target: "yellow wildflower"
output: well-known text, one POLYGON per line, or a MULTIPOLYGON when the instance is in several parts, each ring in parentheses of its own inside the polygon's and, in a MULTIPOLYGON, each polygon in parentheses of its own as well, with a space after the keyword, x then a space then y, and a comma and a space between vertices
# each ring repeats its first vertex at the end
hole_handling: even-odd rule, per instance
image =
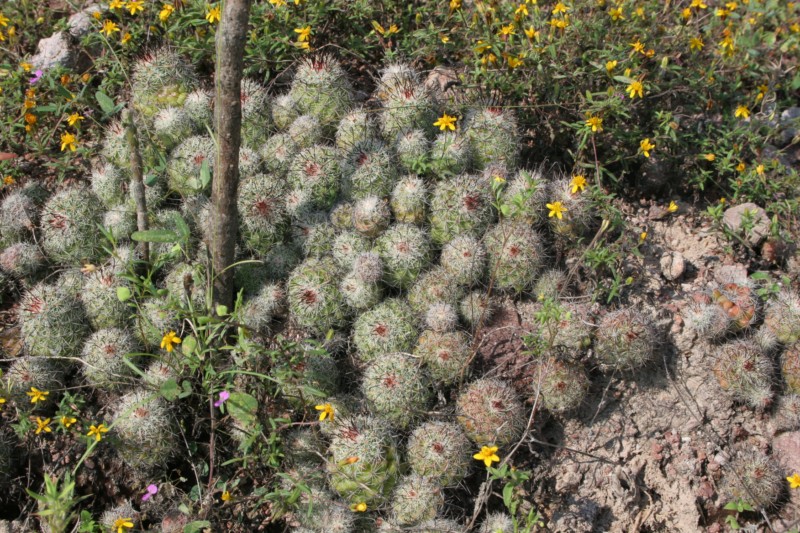
POLYGON ((691 18, 692 14, 691 10, 688 8, 684 8, 681 13, 681 17, 684 19, 688 19, 691 18))
POLYGON ((738 105, 735 111, 735 118, 739 118, 748 119, 750 115, 750 111, 747 107, 743 105, 738 105))
POLYGON ((52 432, 52 430, 49 426, 51 420, 50 418, 42 419, 40 417, 36 417, 36 421, 37 427, 35 431, 37 435, 43 432, 48 433, 52 432))
POLYGON ((592 116, 586 120, 586 125, 591 128, 592 132, 603 132, 602 123, 603 121, 600 117, 592 116))
POLYGON ((221 12, 220 7, 216 7, 212 8, 209 7, 205 17, 209 24, 213 24, 221 20, 221 12))
POLYGON ((554 7, 551 14, 555 15, 561 13, 566 13, 571 9, 561 2, 558 2, 554 7))
POLYGON ((518 67, 523 64, 523 60, 520 58, 515 57, 510 55, 506 57, 506 60, 510 69, 513 69, 518 67))
POLYGON ((634 52, 644 53, 645 47, 645 45, 638 39, 634 42, 630 43, 630 45, 633 49, 633 53, 634 52))
POLYGON ((67 119, 68 124, 69 126, 73 126, 80 121, 84 120, 83 116, 77 113, 72 113, 67 119))
POLYGON ((177 336, 175 331, 170 331, 163 336, 160 347, 161 346, 162 349, 166 349, 167 352, 172 352, 174 348, 173 347, 174 344, 179 344, 183 341, 177 336))
POLYGON ((134 527, 134 523, 133 523, 131 518, 119 518, 114 521, 112 528, 113 533, 125 533, 126 529, 130 529, 134 527))
POLYGON ((120 9, 124 7, 125 5, 125 1, 123 0, 112 0, 109 4, 109 9, 113 10, 116 9, 120 9))
MULTIPOLYGON (((4 185, 8 186, 13 185, 16 181, 12 176, 8 175, 3 178, 3 181, 4 185)), ((5 399, 2 399, 2 402, 0 402, 1 403, 5 403, 5 399)))
POLYGON ((679 208, 676 202, 674 201, 670 201, 670 203, 666 210, 671 213, 672 213, 676 212, 679 208))
POLYGON ((702 0, 692 0, 690 7, 695 8, 701 9, 705 9, 708 7, 706 3, 702 0))
POLYGON ((125 45, 126 44, 131 40, 132 36, 129 32, 125 32, 121 38, 121 44, 125 45))
POLYGON ((640 143, 640 150, 644 157, 648 158, 650 157, 650 153, 656 146, 652 143, 651 143, 649 138, 644 138, 640 143))
POLYGON ((560 201, 555 202, 546 204, 546 206, 549 211, 548 218, 556 217, 560 220, 563 219, 563 215, 566 211, 566 207, 565 209, 560 201))
POLYGON ((96 442, 101 441, 103 434, 109 431, 102 422, 101 424, 95 425, 91 425, 87 436, 91 437, 94 436, 96 442))
POLYGON ((353 504, 351 508, 353 512, 365 512, 367 509, 367 504, 363 502, 359 502, 361 503, 353 504))
POLYGON ((61 150, 62 152, 68 149, 74 152, 76 149, 77 143, 76 138, 73 134, 69 133, 63 133, 60 138, 61 142, 61 150))
POLYGON ((455 132, 456 127, 455 125, 457 118, 453 116, 450 116, 445 113, 437 121, 433 123, 433 126, 439 127, 440 131, 444 131, 448 129, 455 132))
POLYGON ((505 36, 514 35, 515 33, 515 29, 513 24, 508 24, 510 25, 505 25, 501 27, 500 34, 501 36, 505 36))
POLYGON ((571 193, 575 194, 584 190, 587 183, 586 178, 582 175, 578 175, 573 177, 570 183, 571 189, 571 193))
POLYGON ((453 11, 461 8, 462 6, 462 0, 450 0, 449 5, 450 10, 453 11))
POLYGON ((473 458, 480 461, 483 461, 486 467, 491 467, 493 462, 499 462, 500 460, 499 456, 496 453, 499 447, 495 446, 483 446, 480 452, 473 455, 473 458))
POLYGON ((733 39, 730 35, 726 35, 723 39, 719 44, 720 48, 722 48, 723 52, 732 53, 734 50, 734 43, 733 39))
POLYGON ((701 37, 692 37, 689 42, 690 48, 690 50, 702 50, 704 46, 704 43, 701 37))
POLYGON ((46 401, 47 397, 50 393, 47 391, 42 391, 35 387, 31 387, 30 391, 26 393, 30 398, 31 403, 36 404, 34 403, 46 401))
POLYGON ((740 172, 743 172, 746 168, 746 164, 743 162, 739 162, 736 167, 736 170, 740 172))
POLYGON ((60 418, 60 422, 63 427, 67 429, 73 425, 78 421, 75 417, 70 417, 65 415, 60 418))
POLYGON ((627 88, 626 90, 629 94, 632 100, 637 94, 641 98, 643 98, 643 84, 638 80, 632 82, 627 88))
POLYGON ((126 5, 126 9, 130 12, 131 15, 136 15, 136 13, 144 11, 143 4, 142 0, 128 0, 126 5))
POLYGON ((285 0, 269 0, 270 4, 274 5, 277 8, 284 6, 287 4, 285 0))
POLYGON ((327 404, 316 405, 314 410, 320 411, 319 421, 324 421, 326 418, 332 421, 334 418, 334 407, 329 403, 325 403, 327 404))
POLYGON ((105 33, 106 36, 110 36, 112 33, 120 31, 120 28, 113 22, 109 20, 105 20, 100 31, 101 33, 105 33))
POLYGON ((295 28, 294 32, 298 34, 297 38, 298 42, 307 42, 309 39, 311 31, 311 26, 305 26, 307 27, 295 28))
POLYGON ((608 73, 610 73, 615 69, 618 64, 618 60, 610 60, 606 62, 605 67, 608 73))
POLYGON ((539 31, 535 30, 533 26, 529 26, 528 28, 524 30, 525 35, 530 39, 538 39, 539 35, 539 31))
POLYGON ((646 240, 648 233, 645 231, 640 234, 639 239, 640 243, 644 242, 646 240))
POLYGON ((4 405, 5 404, 7 400, 5 398, 1 397, 0 398, 0 406, 4 405))
POLYGON ((763 164, 760 164, 756 166, 756 173, 760 176, 764 176, 765 172, 765 168, 763 164))
POLYGON ((170 4, 163 4, 161 11, 159 13, 159 20, 163 23, 167 21, 174 11, 174 6, 170 4))
POLYGON ((35 115, 31 113, 26 113, 24 117, 26 123, 31 126, 36 124, 38 120, 36 115, 35 115))
POLYGON ((26 62, 22 62, 21 64, 20 62, 20 67, 22 68, 24 72, 30 72, 31 68, 32 70, 32 66, 31 64, 26 62))
POLYGON ((609 11, 609 15, 611 16, 612 21, 616 21, 625 20, 625 17, 623 13, 623 9, 620 7, 616 7, 618 8, 613 8, 609 11))
POLYGON ((224 490, 220 497, 223 502, 226 502, 230 500, 231 499, 231 495, 229 491, 228 490, 224 490))
POLYGON ((714 161, 716 157, 715 154, 711 153, 708 153, 703 156, 706 161, 712 162, 714 161))
POLYGON ((530 15, 526 4, 522 3, 524 4, 519 4, 515 11, 515 15, 526 16, 530 15))
POLYGON ((10 19, 3 15, 3 13, 0 13, 0 26, 5 27, 7 26, 10 19))
POLYGON ((800 488, 800 474, 799 474, 795 472, 793 475, 786 478, 790 485, 791 490, 792 489, 796 489, 800 488))

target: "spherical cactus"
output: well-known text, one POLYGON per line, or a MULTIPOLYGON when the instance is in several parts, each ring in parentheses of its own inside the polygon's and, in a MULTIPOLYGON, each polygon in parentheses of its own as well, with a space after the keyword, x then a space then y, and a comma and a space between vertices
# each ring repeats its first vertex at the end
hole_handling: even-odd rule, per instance
POLYGON ((488 513, 482 524, 478 533, 514 533, 515 529, 514 522, 510 516, 503 512, 494 512, 492 513, 488 513))
POLYGON ((327 133, 331 132, 342 118, 349 112, 353 102, 352 87, 344 70, 336 59, 329 55, 320 54, 306 59, 299 65, 294 77, 290 91, 291 97, 296 101, 298 109, 304 114, 309 114, 315 116, 327 133))
POLYGON ((288 432, 282 440, 285 445, 284 450, 284 459, 287 464, 295 466, 310 466, 317 467, 321 465, 324 451, 324 444, 318 433, 311 428, 306 427, 304 428, 297 428, 288 432))
POLYGON ((415 224, 420 225, 425 221, 428 192, 424 181, 415 176, 408 176, 401 179, 396 185, 392 192, 390 203, 395 218, 398 222, 415 224))
POLYGON ((466 334, 460 331, 438 332, 427 330, 420 335, 413 354, 426 364, 428 372, 433 380, 444 385, 450 385, 469 375, 469 364, 471 353, 469 340, 466 334))
POLYGON ((425 522, 414 528, 415 533, 462 533, 466 530, 466 526, 459 523, 453 520, 447 519, 437 518, 426 522, 425 522))
POLYGON ((169 189, 183 196, 190 196, 208 191, 210 183, 203 182, 202 170, 204 162, 209 172, 213 172, 216 149, 213 139, 206 135, 199 135, 190 137, 181 142, 172 152, 168 161, 166 169, 169 189))
POLYGON ((120 523, 135 523, 140 521, 140 513, 135 510, 129 501, 123 503, 103 512, 99 521, 104 531, 117 532, 121 529, 127 529, 124 527, 120 527, 120 523))
POLYGON ((436 186, 431 197, 429 220, 431 227, 431 237, 436 244, 443 244, 462 234, 481 235, 494 218, 491 193, 488 183, 476 176, 468 175, 463 175, 441 181, 436 186))
POLYGON ((491 228, 486 234, 484 241, 488 254, 489 274, 494 279, 495 287, 499 289, 519 293, 526 291, 532 287, 543 261, 542 251, 543 247, 541 236, 527 224, 521 221, 505 221, 491 228))
POLYGON ((420 83, 418 72, 409 65, 402 63, 397 63, 386 66, 382 71, 377 84, 375 96, 380 100, 384 102, 390 99, 392 94, 396 91, 407 86, 416 85, 420 83))
POLYGON ((208 91, 199 89, 191 92, 187 95, 183 105, 183 109, 187 114, 192 124, 193 130, 199 132, 204 132, 212 125, 213 117, 213 95, 208 91))
POLYGON ((781 359, 781 372, 783 376, 787 391, 791 394, 800 395, 800 342, 795 342, 794 344, 786 348, 782 354, 781 359))
POLYGON ((383 108, 380 118, 381 129, 383 137, 388 140, 393 140, 400 134, 409 130, 420 129, 431 131, 436 118, 430 93, 424 85, 415 83, 400 82, 393 86, 381 85, 378 90, 383 93, 383 108))
POLYGON ((532 225, 537 225, 547 221, 548 213, 545 209, 545 205, 549 201, 547 197, 548 192, 547 183, 540 171, 520 170, 513 179, 509 180, 502 193, 502 202, 510 207, 508 218, 520 219, 532 225))
POLYGON ((533 295, 537 301, 541 301, 549 299, 555 301, 560 299, 566 292, 568 285, 568 276, 564 271, 557 269, 552 269, 543 272, 539 277, 534 286, 533 291, 533 295))
POLYGON ((240 178, 243 180, 253 177, 260 173, 262 166, 262 162, 261 157, 256 150, 245 147, 241 147, 239 154, 239 162, 238 166, 240 178))
POLYGON ((3 381, 9 398, 22 410, 30 408, 37 410, 51 408, 57 397, 57 391, 65 387, 65 373, 62 365, 46 357, 36 357, 26 356, 15 359, 3 376, 3 381), (37 403, 32 403, 33 397, 27 393, 32 392, 32 388, 49 393, 42 399, 37 399, 37 403))
POLYGON ((365 252, 357 255, 351 263, 352 268, 352 272, 355 278, 367 283, 372 283, 376 284, 383 278, 383 261, 377 253, 373 252, 365 252))
POLYGON ((287 93, 276 97, 272 102, 272 120, 276 128, 280 131, 286 130, 294 120, 298 118, 301 114, 297 103, 291 94, 287 93))
POLYGON ((308 192, 313 206, 319 209, 331 209, 339 193, 341 177, 341 172, 337 153, 333 148, 321 145, 316 145, 300 151, 288 166, 287 182, 291 188, 308 192))
POLYGON ((345 231, 353 228, 353 218, 352 218, 354 206, 352 202, 343 201, 338 203, 330 212, 330 216, 331 222, 337 231, 345 231))
POLYGON ((91 186, 92 190, 106 208, 114 208, 127 201, 128 197, 128 184, 130 177, 127 172, 123 170, 111 163, 104 163, 93 170, 91 176, 91 186))
POLYGON ((161 109, 171 106, 182 106, 188 94, 195 89, 198 78, 190 62, 183 59, 177 51, 166 48, 161 49, 138 60, 134 66, 132 77, 132 94, 134 107, 146 117, 152 117, 161 109))
POLYGON ((282 376, 280 385, 283 396, 294 406, 299 409, 315 405, 319 396, 324 397, 333 395, 338 391, 339 375, 336 361, 327 353, 323 351, 311 351, 306 352, 301 360, 292 366, 289 372, 282 376))
POLYGON ((102 254, 102 239, 98 228, 103 216, 102 205, 91 191, 81 186, 62 190, 51 198, 43 208, 41 216, 42 245, 45 252, 51 259, 64 264, 76 264, 86 261, 90 262, 99 258, 102 254))
POLYGON ((192 264, 181 262, 173 266, 165 277, 164 283, 168 293, 168 300, 188 306, 189 300, 195 310, 205 309, 208 286, 208 281, 205 266, 199 263, 192 264))
POLYGON ((736 331, 748 328, 757 320, 760 303, 758 296, 752 288, 734 283, 727 283, 720 287, 713 290, 711 295, 712 301, 724 309, 732 321, 731 326, 736 331))
POLYGON ((452 277, 456 283, 467 286, 471 286, 483 280, 487 264, 487 256, 485 247, 478 239, 470 235, 459 235, 443 247, 440 261, 442 266, 452 277))
POLYGON ((349 503, 355 504, 364 503, 369 506, 380 504, 390 495, 397 478, 397 453, 396 444, 387 426, 376 419, 369 417, 357 416, 337 427, 329 448, 330 458, 328 468, 331 475, 330 486, 349 503))
POLYGON ((411 287, 408 294, 408 301, 415 313, 421 316, 425 315, 434 303, 442 302, 454 305, 464 296, 464 291, 462 287, 454 283, 452 277, 441 267, 436 267, 420 276, 411 287))
POLYGON ((368 139, 355 145, 349 152, 342 165, 343 185, 343 193, 349 198, 357 200, 371 196, 385 197, 390 195, 397 179, 396 164, 389 147, 377 139, 368 139))
POLYGON ((113 237, 117 241, 124 241, 129 240, 131 234, 137 230, 137 223, 135 210, 121 207, 112 209, 104 213, 102 225, 113 237))
POLYGON ((305 493, 300 496, 298 509, 294 516, 303 527, 292 531, 307 531, 311 533, 349 533, 355 529, 356 516, 345 503, 335 500, 334 496, 325 490, 311 488, 310 493, 305 493))
POLYGON ((359 316, 356 320, 353 327, 353 342, 356 347, 358 359, 363 363, 369 363, 383 354, 391 352, 410 352, 417 338, 417 331, 413 314, 407 304, 401 300, 393 298, 385 300, 375 307, 359 316))
POLYGON ((780 466, 772 459, 758 450, 754 449, 739 450, 737 454, 725 469, 720 492, 726 501, 735 500, 745 501, 759 509, 775 507, 785 490, 786 484, 780 466))
POLYGON ((438 134, 432 145, 430 155, 430 161, 433 172, 440 177, 450 176, 463 173, 469 168, 471 161, 471 150, 469 139, 465 136, 460 135, 455 132, 446 131, 438 134))
POLYGON ((263 162, 264 167, 266 171, 275 175, 276 177, 283 178, 287 173, 291 162, 300 149, 286 133, 279 133, 268 138, 259 150, 259 154, 263 162))
POLYGON ((387 201, 376 196, 368 196, 357 201, 354 206, 353 211, 353 224, 355 229, 361 234, 367 237, 374 238, 381 234, 389 225, 391 215, 388 203, 387 201))
POLYGON ((271 115, 270 108, 270 98, 265 87, 252 79, 244 78, 241 83, 241 111, 242 121, 241 136, 243 146, 253 149, 260 147, 266 140, 269 132, 271 115))
POLYGON ((444 504, 444 498, 441 487, 432 479, 413 473, 398 481, 391 504, 393 522, 403 526, 412 526, 424 521, 434 519, 444 504))
POLYGON ((286 132, 293 143, 300 149, 304 149, 323 142, 322 130, 316 118, 310 115, 301 115, 291 123, 286 132))
POLYGON ((155 115, 153 123, 153 128, 156 138, 162 147, 168 151, 172 149, 184 139, 190 136, 193 132, 193 124, 191 118, 184 108, 172 107, 168 107, 161 110, 155 115))
POLYGON ((34 244, 25 242, 20 242, 6 247, 0 254, 0 267, 4 271, 19 279, 30 281, 34 281, 37 275, 45 264, 46 259, 38 246, 34 244))
POLYGON ((113 411, 113 431, 116 438, 116 448, 123 460, 133 468, 149 471, 165 465, 178 447, 178 443, 169 405, 158 395, 139 389, 120 398, 113 411))
POLYGON ((130 333, 125 330, 117 328, 110 328, 106 329, 100 329, 94 333, 86 340, 81 353, 83 364, 82 371, 88 383, 95 388, 112 389, 121 389, 126 383, 126 379, 135 377, 135 373, 126 362, 129 355, 141 351, 138 343, 130 333))
POLYGON ((39 220, 39 211, 41 202, 37 198, 35 194, 30 194, 33 190, 27 188, 20 191, 13 192, 4 198, 0 207, 0 246, 5 246, 25 240, 31 240, 39 220))
POLYGON ((443 486, 452 486, 457 484, 468 475, 472 464, 472 445, 460 426, 456 423, 431 421, 425 423, 414 430, 409 439, 407 450, 408 462, 413 472, 419 475, 428 477, 435 480, 443 486))
POLYGON ((724 337, 732 328, 733 321, 725 309, 718 305, 710 302, 710 299, 699 294, 696 299, 688 305, 683 314, 683 318, 687 327, 694 331, 699 337, 704 338, 709 341, 715 341, 724 337))
POLYGON ((40 283, 25 293, 20 303, 19 309, 20 335, 28 353, 33 356, 48 357, 71 357, 80 351, 84 340, 91 330, 83 307, 75 295, 61 287, 40 283))
POLYGON ((721 388, 729 394, 733 400, 742 402, 756 409, 764 409, 770 406, 773 400, 773 393, 772 389, 774 369, 772 362, 755 343, 747 340, 737 340, 724 344, 718 348, 715 359, 714 373, 721 388))
POLYGON ((123 327, 133 313, 128 304, 120 301, 117 295, 119 289, 130 287, 129 283, 109 269, 101 268, 86 276, 80 296, 87 316, 92 326, 96 329, 119 327, 123 327))
POLYGON ((291 226, 291 232, 294 242, 301 245, 306 256, 309 257, 320 257, 330 255, 332 251, 332 247, 335 237, 335 230, 329 221, 327 214, 321 211, 313 211, 293 220, 291 226))
POLYGON ((274 284, 269 284, 264 286, 256 293, 252 297, 246 298, 240 312, 240 320, 247 327, 259 333, 266 333, 272 321, 283 309, 285 305, 285 292, 280 285, 274 284))
POLYGON ((623 370, 639 368, 652 360, 657 342, 656 331, 651 324, 652 319, 646 316, 639 310, 631 308, 625 308, 605 315, 598 324, 595 335, 595 351, 603 367, 610 369, 619 369, 623 370))
POLYGON ((595 225, 597 212, 596 205, 591 199, 590 195, 583 192, 572 192, 573 187, 570 178, 561 178, 550 182, 545 206, 542 210, 542 214, 547 211, 549 225, 555 236, 560 242, 569 243, 580 237, 584 236, 595 225), (556 210, 552 207, 557 205, 561 209, 556 210), (548 203, 551 207, 547 207, 548 203))
POLYGON ((377 240, 375 244, 375 250, 380 256, 384 263, 385 271, 384 279, 390 285, 400 288, 405 288, 411 285, 430 264, 432 257, 432 249, 430 241, 424 231, 414 225, 401 223, 393 225, 381 236, 377 240))
POLYGON ((534 374, 533 392, 540 395, 541 403, 549 410, 554 413, 563 413, 571 411, 579 407, 586 396, 589 385, 589 380, 584 369, 580 366, 563 361, 553 357, 549 357, 538 364, 534 374))
POLYGON ((297 267, 289 277, 287 290, 289 307, 291 313, 301 327, 310 329, 317 333, 323 334, 329 329, 343 325, 346 317, 346 306, 342 296, 338 289, 338 271, 332 259, 325 257, 320 259, 309 258, 297 267))
POLYGON ((781 343, 790 344, 797 342, 800 338, 800 295, 789 289, 782 289, 775 297, 768 302, 765 313, 764 323, 767 329, 774 333, 777 338, 781 343))
POLYGON ((290 274, 302 261, 302 252, 295 244, 277 243, 263 256, 263 261, 268 273, 269 279, 276 281, 281 281, 287 279, 290 274))
POLYGON ((455 330, 458 324, 458 316, 453 304, 438 302, 431 305, 425 315, 425 324, 431 330, 437 333, 442 333, 455 330))
POLYGON ((481 170, 491 163, 505 163, 509 168, 515 165, 521 143, 516 116, 512 110, 494 106, 472 110, 466 117, 466 134, 473 149, 474 164, 481 170))
POLYGON ((148 347, 153 348, 160 346, 163 337, 168 331, 179 331, 180 322, 176 310, 169 306, 166 298, 154 298, 146 301, 142 304, 136 318, 137 322, 135 332, 140 340, 148 347))
POLYGON ((383 295, 381 287, 378 283, 363 281, 352 272, 345 276, 340 285, 340 290, 348 306, 358 312, 362 312, 375 306, 381 301, 383 295))
POLYGON ((504 446, 511 443, 520 436, 526 425, 527 418, 524 407, 517 397, 513 388, 501 380, 489 378, 483 378, 468 385, 458 398, 456 407, 457 419, 470 439, 480 446, 489 445, 504 446))
POLYGON ((178 365, 168 358, 161 357, 155 359, 148 367, 143 378, 143 382, 156 389, 158 389, 170 379, 176 379, 180 377, 178 365))
POLYGON ((336 236, 332 244, 332 254, 335 261, 342 269, 347 269, 351 267, 355 259, 362 253, 369 251, 370 247, 370 241, 365 237, 353 231, 345 231, 336 236))
POLYGON ((386 353, 371 361, 364 372, 362 390, 374 413, 395 427, 405 429, 414 421, 422 417, 432 397, 432 390, 429 386, 427 376, 420 368, 417 362, 408 356, 401 353, 386 353))
POLYGON ((285 188, 283 181, 268 175, 259 174, 244 180, 240 184, 237 202, 241 235, 246 246, 255 253, 262 254, 266 253, 278 242, 282 240, 288 227, 289 219, 284 200, 285 188))
POLYGON ((424 164, 429 162, 430 156, 430 143, 426 135, 426 131, 421 129, 412 129, 398 134, 394 146, 398 161, 405 171, 410 172, 415 172, 424 164))
POLYGON ((358 144, 376 137, 377 133, 374 119, 368 111, 361 109, 357 109, 349 113, 342 118, 338 125, 335 136, 335 144, 339 149, 349 151, 358 144))

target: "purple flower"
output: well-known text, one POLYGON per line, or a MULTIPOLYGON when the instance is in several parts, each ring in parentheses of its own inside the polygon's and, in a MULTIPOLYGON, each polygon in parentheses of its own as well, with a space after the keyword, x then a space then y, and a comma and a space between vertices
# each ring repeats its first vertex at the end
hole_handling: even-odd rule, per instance
POLYGON ((146 501, 148 500, 154 495, 158 492, 158 488, 155 484, 151 484, 147 487, 146 491, 148 491, 141 497, 142 501, 146 501))
POLYGON ((30 78, 29 81, 30 84, 34 84, 38 82, 41 78, 43 74, 43 70, 36 70, 34 74, 34 77, 30 78))
POLYGON ((227 391, 223 391, 219 393, 219 400, 213 403, 215 404, 212 404, 216 407, 220 407, 223 403, 229 399, 230 395, 231 394, 227 391))

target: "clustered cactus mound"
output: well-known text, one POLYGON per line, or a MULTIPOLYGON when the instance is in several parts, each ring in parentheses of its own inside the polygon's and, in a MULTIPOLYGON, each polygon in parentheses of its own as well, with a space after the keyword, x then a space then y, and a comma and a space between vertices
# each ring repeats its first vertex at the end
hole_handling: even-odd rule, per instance
POLYGON ((464 429, 468 437, 479 446, 489 445, 504 446, 511 443, 520 436, 526 425, 527 417, 523 406, 513 388, 503 381, 491 378, 483 378, 469 384, 458 397, 456 407, 457 419, 464 429))
POLYGON ((738 339, 718 347, 714 369, 714 373, 721 387, 725 391, 735 400, 743 402, 753 408, 764 409, 770 406, 773 400, 773 393, 772 388, 774 367, 769 357, 765 355, 758 345, 748 339, 738 339))
POLYGON ((28 353, 33 356, 46 357, 71 357, 80 352, 85 337, 91 332, 83 306, 76 296, 63 288, 42 283, 34 287, 23 296, 19 309, 19 318, 21 325, 21 336, 28 353))
POLYGON ((775 506, 785 490, 786 484, 781 469, 774 460, 755 449, 745 449, 738 451, 725 470, 720 492, 728 501, 743 500, 760 509, 768 509, 775 506))
POLYGON ((116 439, 115 446, 123 459, 131 467, 147 471, 165 466, 167 462, 173 455, 177 448, 177 434, 169 407, 159 395, 142 389, 127 394, 118 400, 114 407, 112 421, 114 435, 116 439))
POLYGON ((652 319, 643 315, 642 311, 634 308, 624 308, 617 311, 611 312, 600 319, 595 334, 595 347, 596 353, 603 366, 609 369, 630 370, 638 368, 650 362, 654 355, 657 341, 656 332, 651 323, 652 319))
POLYGON ((449 486, 457 484, 468 475, 472 465, 472 446, 464 432, 458 424, 447 422, 438 422, 434 421, 422 424, 413 431, 409 439, 407 450, 408 461, 414 473, 436 480, 443 486, 449 486))
POLYGON ((394 426, 404 430, 412 422, 422 418, 433 394, 427 378, 414 359, 400 353, 390 353, 372 361, 365 370, 362 385, 363 392, 373 412, 394 426))

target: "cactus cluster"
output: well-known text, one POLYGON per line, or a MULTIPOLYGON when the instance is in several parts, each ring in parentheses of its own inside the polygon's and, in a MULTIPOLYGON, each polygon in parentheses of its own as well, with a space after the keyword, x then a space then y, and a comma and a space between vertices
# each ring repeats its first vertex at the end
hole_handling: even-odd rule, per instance
POLYGON ((629 370, 641 367, 652 360, 657 342, 656 331, 651 323, 651 319, 643 315, 642 311, 634 308, 623 308, 605 315, 598 323, 595 335, 595 351, 603 366, 610 369, 629 370))
POLYGON ((407 454, 409 465, 414 473, 436 480, 443 486, 451 486, 457 484, 468 475, 472 465, 472 446, 464 432, 458 424, 447 422, 441 422, 431 421, 418 426, 412 433, 408 441, 407 454))
POLYGON ((83 363, 82 371, 88 383, 95 388, 121 389, 128 379, 134 377, 135 372, 126 361, 126 357, 130 362, 135 363, 135 359, 130 357, 130 355, 141 351, 139 344, 132 334, 126 330, 114 327, 99 329, 87 338, 81 353, 81 359, 83 363))
POLYGON ((22 298, 19 308, 19 319, 21 326, 21 337, 29 355, 39 357, 71 357, 80 352, 84 339, 90 332, 89 324, 83 306, 77 296, 63 287, 41 283, 30 289, 22 298))
POLYGON ((371 362, 365 369, 362 384, 363 392, 373 412, 394 426, 403 429, 422 417, 432 396, 432 390, 428 383, 428 379, 415 360, 401 353, 389 353, 371 362))
POLYGON ((738 500, 745 501, 760 509, 768 509, 774 507, 783 494, 786 484, 780 466, 770 457, 755 449, 742 449, 736 454, 725 470, 720 490, 721 494, 729 501, 738 500))
POLYGON ((489 445, 504 446, 511 443, 520 436, 526 425, 527 417, 523 405, 519 400, 513 388, 502 380, 491 378, 482 378, 467 385, 457 399, 456 410, 458 421, 464 429, 468 437, 479 446, 489 445))
POLYGON ((765 355, 758 345, 748 339, 738 339, 725 344, 719 347, 715 356, 714 373, 721 388, 725 391, 735 400, 743 402, 756 409, 764 409, 770 406, 773 400, 773 364, 769 357, 765 355))
POLYGON ((113 409, 112 423, 116 442, 115 446, 123 460, 132 467, 146 471, 165 466, 177 448, 177 434, 169 407, 160 395, 144 390, 138 390, 129 393, 118 400, 113 409))

